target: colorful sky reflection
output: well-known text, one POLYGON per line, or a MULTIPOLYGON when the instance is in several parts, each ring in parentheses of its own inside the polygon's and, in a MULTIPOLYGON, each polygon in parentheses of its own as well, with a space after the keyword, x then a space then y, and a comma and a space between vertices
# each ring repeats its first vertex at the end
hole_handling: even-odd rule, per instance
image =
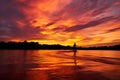
POLYGON ((104 45, 119 44, 120 42, 120 0, 0 0, 0 41, 23 41, 25 40, 38 42, 42 44, 56 44, 71 45, 75 42, 79 45, 83 46, 88 45, 104 45))

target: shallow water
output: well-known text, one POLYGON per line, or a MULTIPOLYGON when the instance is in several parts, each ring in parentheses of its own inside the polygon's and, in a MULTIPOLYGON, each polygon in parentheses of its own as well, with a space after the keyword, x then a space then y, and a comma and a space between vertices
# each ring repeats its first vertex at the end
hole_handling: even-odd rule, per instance
POLYGON ((120 51, 104 50, 80 50, 76 52, 75 52, 68 50, 0 50, 0 80, 120 80, 120 51))

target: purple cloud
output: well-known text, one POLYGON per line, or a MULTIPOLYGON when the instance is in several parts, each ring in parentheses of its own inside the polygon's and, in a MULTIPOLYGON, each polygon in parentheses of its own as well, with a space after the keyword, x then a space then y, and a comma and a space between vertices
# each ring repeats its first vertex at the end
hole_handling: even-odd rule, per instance
POLYGON ((71 32, 80 30, 91 27, 94 27, 101 24, 105 22, 107 22, 115 18, 112 17, 106 17, 101 19, 93 21, 92 21, 86 24, 82 25, 78 25, 70 27, 65 30, 65 32, 71 32))

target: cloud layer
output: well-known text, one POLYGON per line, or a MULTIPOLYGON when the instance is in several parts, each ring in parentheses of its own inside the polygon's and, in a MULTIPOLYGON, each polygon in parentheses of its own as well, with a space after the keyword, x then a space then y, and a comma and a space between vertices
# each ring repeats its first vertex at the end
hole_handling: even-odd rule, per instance
POLYGON ((32 41, 37 41, 41 43, 55 44, 59 43, 65 45, 72 44, 75 42, 79 45, 88 45, 110 43, 114 44, 114 41, 120 42, 120 14, 120 0, 63 0, 13 0, 0 0, 0 41, 21 41, 25 40, 32 41))

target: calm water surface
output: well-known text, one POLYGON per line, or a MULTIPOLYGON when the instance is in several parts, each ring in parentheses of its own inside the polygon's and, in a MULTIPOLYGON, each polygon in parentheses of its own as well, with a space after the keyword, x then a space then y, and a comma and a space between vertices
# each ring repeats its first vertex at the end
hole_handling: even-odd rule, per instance
POLYGON ((76 52, 71 51, 67 50, 0 50, 0 80, 120 80, 120 51, 98 50, 80 50, 76 52))

